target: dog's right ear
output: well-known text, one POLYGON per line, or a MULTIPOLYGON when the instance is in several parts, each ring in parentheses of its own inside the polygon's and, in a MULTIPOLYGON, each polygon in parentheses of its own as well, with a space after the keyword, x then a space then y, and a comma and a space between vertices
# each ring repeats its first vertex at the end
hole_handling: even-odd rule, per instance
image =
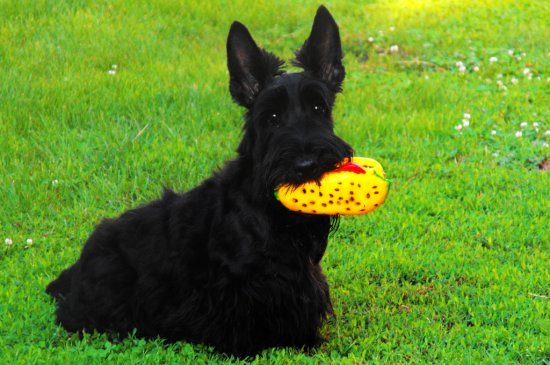
POLYGON ((271 81, 274 76, 282 74, 281 66, 284 64, 278 57, 258 47, 254 41, 247 28, 242 24, 238 22, 234 22, 230 29, 227 41, 227 60, 230 77, 230 92, 234 100, 239 104, 247 108, 251 107, 255 98, 265 85, 271 81))

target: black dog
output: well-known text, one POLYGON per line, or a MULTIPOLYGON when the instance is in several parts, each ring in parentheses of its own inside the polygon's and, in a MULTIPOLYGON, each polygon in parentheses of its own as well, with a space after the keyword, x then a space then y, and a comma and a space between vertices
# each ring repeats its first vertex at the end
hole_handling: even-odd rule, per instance
POLYGON ((238 157, 197 187, 182 195, 166 190, 161 199, 122 214, 119 218, 102 221, 85 244, 80 258, 47 287, 47 292, 57 300, 57 321, 68 331, 100 331, 122 338, 133 330, 137 336, 150 338, 159 336, 168 341, 186 341, 211 345, 219 351, 240 356, 252 355, 265 348, 282 346, 311 347, 322 341, 319 331, 323 319, 332 312, 328 286, 320 266, 329 233, 337 218, 319 215, 309 216, 287 210, 274 198, 274 191, 281 183, 294 185, 316 179, 353 153, 351 147, 334 134, 331 109, 345 75, 338 27, 326 8, 319 7, 310 36, 296 55, 295 65, 304 69, 302 73, 284 73, 280 59, 258 47, 245 26, 235 21, 231 27, 227 42, 228 63, 231 95, 236 102, 246 108, 244 135, 238 149, 238 157))

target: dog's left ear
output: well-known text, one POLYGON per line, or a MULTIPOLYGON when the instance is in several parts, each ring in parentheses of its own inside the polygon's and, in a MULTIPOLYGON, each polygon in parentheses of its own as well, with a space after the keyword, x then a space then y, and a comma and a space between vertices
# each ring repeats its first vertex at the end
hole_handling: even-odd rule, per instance
POLYGON ((274 55, 258 47, 246 27, 242 24, 238 22, 234 22, 230 29, 227 41, 227 60, 230 77, 230 92, 234 100, 239 104, 247 108, 251 107, 257 95, 265 85, 271 81, 273 77, 282 73, 281 67, 284 63, 274 55))
POLYGON ((310 35, 303 45, 296 53, 296 57, 292 64, 302 68, 313 77, 318 78, 325 82, 335 92, 339 92, 342 90, 341 86, 345 76, 345 69, 342 63, 343 56, 338 26, 330 13, 324 6, 320 6, 317 11, 310 35))

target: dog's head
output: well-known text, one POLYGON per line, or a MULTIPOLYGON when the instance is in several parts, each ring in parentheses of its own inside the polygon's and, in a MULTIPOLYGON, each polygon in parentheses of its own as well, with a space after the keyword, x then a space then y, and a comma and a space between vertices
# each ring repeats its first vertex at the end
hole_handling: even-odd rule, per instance
POLYGON ((262 178, 267 189, 272 189, 281 184, 297 184, 316 179, 346 157, 351 157, 353 152, 351 147, 333 133, 332 110, 336 95, 340 91, 345 74, 338 26, 326 8, 322 6, 317 11, 309 37, 297 52, 293 64, 304 70, 298 73, 287 73, 282 70, 283 62, 276 56, 258 47, 245 26, 235 21, 231 27, 227 42, 228 66, 230 77, 230 92, 236 102, 247 109, 244 135, 238 150, 240 156, 252 162, 255 174, 262 178))

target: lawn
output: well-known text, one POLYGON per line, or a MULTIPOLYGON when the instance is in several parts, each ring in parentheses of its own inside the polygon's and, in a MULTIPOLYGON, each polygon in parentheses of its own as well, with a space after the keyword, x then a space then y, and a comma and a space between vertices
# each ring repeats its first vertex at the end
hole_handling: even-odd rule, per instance
MULTIPOLYGON (((342 218, 339 230, 333 234, 323 264, 330 284, 336 315, 322 329, 328 340, 314 352, 271 348, 252 360, 264 364, 309 363, 550 363, 550 179, 547 170, 550 163, 550 5, 547 1, 463 0, 325 1, 341 28, 347 77, 335 111, 336 131, 362 155, 380 160, 393 184, 385 205, 370 215, 342 218)), ((318 2, 218 1, 106 1, 0 0, 0 364, 143 363, 226 363, 239 361, 218 355, 208 348, 181 343, 172 345, 132 338, 116 343, 97 333, 80 338, 53 324, 54 303, 44 292, 45 285, 76 259, 85 239, 102 217, 112 217, 158 196, 165 185, 181 191, 191 188, 233 156, 240 137, 242 110, 230 101, 224 44, 231 21, 237 19, 246 24, 260 45, 288 60, 308 35, 318 2)))

